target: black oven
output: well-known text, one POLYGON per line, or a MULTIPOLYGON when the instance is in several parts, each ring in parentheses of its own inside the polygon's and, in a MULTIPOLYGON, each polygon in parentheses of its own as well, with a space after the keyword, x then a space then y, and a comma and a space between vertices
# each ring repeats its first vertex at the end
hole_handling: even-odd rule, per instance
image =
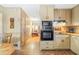
POLYGON ((42 30, 52 30, 52 21, 42 21, 42 30))
POLYGON ((53 40, 53 31, 41 31, 41 40, 53 40))
POLYGON ((48 41, 49 40, 53 40, 53 32, 52 25, 52 21, 42 21, 42 25, 41 36, 41 40, 48 41))
POLYGON ((45 26, 52 26, 52 21, 42 21, 42 25, 45 26))
POLYGON ((45 30, 49 30, 48 31, 52 30, 52 27, 50 26, 42 26, 43 28, 41 29, 45 30))

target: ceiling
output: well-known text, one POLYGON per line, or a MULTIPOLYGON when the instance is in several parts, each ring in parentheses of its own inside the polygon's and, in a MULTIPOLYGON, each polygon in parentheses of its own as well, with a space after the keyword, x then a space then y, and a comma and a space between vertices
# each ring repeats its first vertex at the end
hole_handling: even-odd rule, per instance
MULTIPOLYGON (((78 5, 79 4, 54 4, 50 5, 55 7, 53 8, 59 8, 66 9, 70 9, 78 5)), ((13 4, 15 5, 11 4, 6 4, 2 6, 9 7, 22 7, 33 6, 37 6, 35 5, 40 6, 40 4, 22 4, 24 5, 20 4, 22 5, 15 4, 17 5, 13 4)))
POLYGON ((70 9, 78 5, 76 4, 57 4, 53 6, 56 8, 58 8, 61 9, 59 8, 64 9, 70 9))
MULTIPOLYGON (((10 4, 8 5, 3 5, 1 6, 8 7, 21 7, 26 13, 27 14, 33 19, 31 20, 36 20, 34 21, 39 20, 40 20, 39 10, 40 6, 40 4, 32 4, 20 5, 22 4, 18 5, 14 5, 10 4)), ((54 8, 59 8, 66 9, 70 9, 78 5, 76 4, 53 4, 55 5, 51 5, 49 6, 54 6, 54 8)))

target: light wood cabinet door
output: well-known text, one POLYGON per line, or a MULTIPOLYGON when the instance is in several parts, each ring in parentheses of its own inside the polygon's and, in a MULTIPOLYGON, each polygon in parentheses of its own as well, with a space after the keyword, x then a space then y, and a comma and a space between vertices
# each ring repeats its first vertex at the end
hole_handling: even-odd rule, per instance
POLYGON ((62 9, 59 10, 59 15, 60 19, 65 20, 66 20, 66 11, 62 9))
POLYGON ((69 45, 70 47, 69 42, 69 38, 68 37, 66 38, 61 40, 62 45, 62 49, 69 49, 69 45))
POLYGON ((57 49, 69 49, 69 40, 65 39, 61 39, 63 40, 57 40, 56 39, 54 48, 57 49))
POLYGON ((53 20, 54 18, 54 7, 52 6, 48 6, 48 20, 53 20))
POLYGON ((77 54, 79 55, 79 36, 74 35, 74 37, 72 34, 71 39, 71 50, 77 54))
POLYGON ((40 15, 40 16, 42 20, 46 20, 47 12, 47 6, 45 5, 41 5, 40 8, 40 13, 39 11, 40 15))
POLYGON ((71 24, 71 9, 54 9, 54 19, 61 20, 66 20, 67 22, 67 24, 71 24))
POLYGON ((66 10, 64 9, 56 9, 54 10, 55 14, 54 12, 55 18, 56 19, 60 19, 65 20, 66 18, 66 10))
POLYGON ((42 20, 48 20, 46 21, 50 20, 49 21, 54 19, 54 7, 49 5, 41 5, 40 8, 40 16, 42 20))
POLYGON ((71 9, 67 9, 66 12, 66 20, 69 25, 71 25, 72 19, 71 20, 72 16, 72 12, 71 9))
POLYGON ((61 49, 62 48, 62 44, 60 39, 56 39, 54 43, 54 48, 57 49, 61 49))
POLYGON ((70 40, 69 42, 69 37, 62 36, 58 36, 53 40, 55 41, 54 44, 54 48, 57 49, 69 49, 70 44, 69 46, 69 44, 70 40))
POLYGON ((41 41, 40 44, 40 50, 50 50, 54 49, 54 41, 41 41))

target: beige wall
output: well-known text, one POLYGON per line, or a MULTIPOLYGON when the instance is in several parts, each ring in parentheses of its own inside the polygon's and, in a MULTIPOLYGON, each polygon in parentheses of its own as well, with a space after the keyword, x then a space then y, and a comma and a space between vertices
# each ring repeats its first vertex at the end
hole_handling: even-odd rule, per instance
POLYGON ((20 38, 21 33, 20 35, 21 29, 21 25, 20 27, 21 21, 20 12, 20 8, 18 7, 5 7, 4 12, 4 17, 5 15, 4 20, 4 34, 7 33, 12 33, 12 41, 11 39, 12 42, 17 44, 18 46, 17 45, 16 49, 20 49, 20 40, 21 36, 20 38), (10 27, 10 18, 14 18, 14 28, 12 30, 10 27))
POLYGON ((32 22, 30 17, 28 15, 26 18, 26 34, 27 40, 30 36, 31 38, 32 30, 32 22))
POLYGON ((12 33, 14 35, 12 36, 20 37, 20 8, 10 8, 12 7, 8 8, 9 7, 5 8, 4 12, 5 14, 4 29, 4 32, 7 33, 12 33), (14 29, 10 29, 10 19, 11 17, 14 18, 14 29))
POLYGON ((2 43, 3 35, 3 30, 4 32, 3 27, 3 22, 4 12, 3 14, 4 7, 0 6, 0 43, 2 43))
POLYGON ((7 7, 5 8, 4 13, 5 13, 5 21, 4 21, 4 31, 6 33, 8 32, 8 33, 11 32, 13 35, 14 38, 17 38, 20 39, 20 38, 24 38, 23 36, 21 37, 21 34, 23 34, 24 35, 25 34, 24 31, 26 32, 26 37, 29 37, 31 35, 31 27, 30 26, 31 26, 31 21, 30 21, 30 17, 25 14, 25 12, 21 8, 18 7, 7 7), (14 18, 14 29, 10 29, 10 17, 13 17, 14 18), (23 21, 23 20, 25 20, 23 21), (26 22, 26 23, 25 22, 26 22), (25 24, 24 24, 25 23, 25 24))
POLYGON ((25 42, 26 38, 26 14, 21 8, 21 46, 25 45, 25 44, 26 40, 25 42))

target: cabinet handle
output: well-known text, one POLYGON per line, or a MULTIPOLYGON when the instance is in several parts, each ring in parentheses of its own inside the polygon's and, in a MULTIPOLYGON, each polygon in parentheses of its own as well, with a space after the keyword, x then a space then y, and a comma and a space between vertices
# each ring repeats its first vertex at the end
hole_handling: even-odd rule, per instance
POLYGON ((48 48, 47 46, 46 48, 48 48))
POLYGON ((48 44, 48 42, 45 43, 48 44))
POLYGON ((61 42, 64 42, 64 40, 61 40, 61 42))
POLYGON ((61 19, 61 17, 58 18, 61 19))

